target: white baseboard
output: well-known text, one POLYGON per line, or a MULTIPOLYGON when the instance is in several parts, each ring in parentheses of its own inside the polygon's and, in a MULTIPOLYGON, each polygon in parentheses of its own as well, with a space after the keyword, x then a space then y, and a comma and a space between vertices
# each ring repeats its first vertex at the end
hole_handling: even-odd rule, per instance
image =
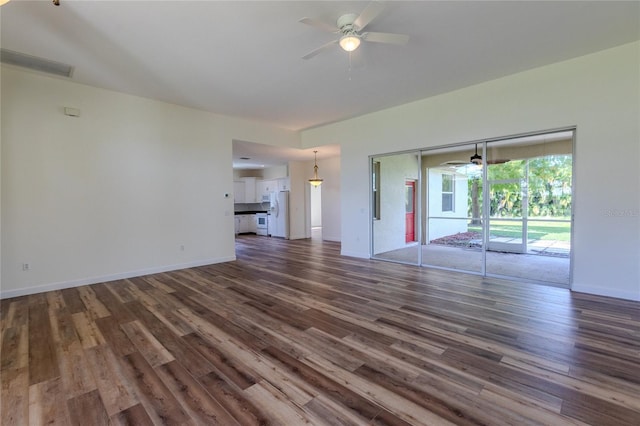
POLYGON ((0 299, 16 297, 44 292, 100 283, 123 279, 136 277, 158 273, 190 268, 232 261, 236 260, 235 255, 233 256, 202 260, 180 264, 169 265, 121 273, 105 275, 104 276, 83 278, 74 280, 50 283, 12 290, 0 291, 0 299))
POLYGON ((369 259, 370 257, 368 253, 356 252, 351 252, 342 250, 341 253, 342 256, 352 257, 365 259, 369 259))
POLYGON ((301 239, 309 238, 308 236, 304 235, 290 235, 289 238, 290 240, 294 240, 301 239))
POLYGON ((640 301, 640 289, 636 292, 621 291, 613 289, 607 287, 603 287, 583 285, 575 284, 575 282, 572 286, 571 291, 574 292, 584 293, 615 298, 628 300, 635 301, 640 301))
POLYGON ((324 240, 334 242, 341 242, 341 240, 340 236, 336 236, 324 235, 323 233, 322 238, 324 240))

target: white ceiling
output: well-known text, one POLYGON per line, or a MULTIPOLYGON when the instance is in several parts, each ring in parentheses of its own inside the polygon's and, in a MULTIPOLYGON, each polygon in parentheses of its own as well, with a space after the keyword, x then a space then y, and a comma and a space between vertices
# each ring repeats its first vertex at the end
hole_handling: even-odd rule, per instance
POLYGON ((383 13, 366 28, 370 31, 405 33, 411 37, 406 47, 365 42, 354 54, 354 67, 350 67, 348 54, 336 47, 306 61, 300 57, 337 36, 297 22, 304 16, 332 24, 344 13, 360 13, 369 1, 76 1, 62 0, 58 8, 49 0, 35 1, 13 0, 1 8, 1 48, 73 65, 73 81, 227 115, 242 117, 293 130, 310 128, 394 106, 640 39, 640 2, 585 1, 391 1, 383 13))
POLYGON ((317 150, 316 156, 318 160, 334 157, 340 155, 340 145, 324 145, 318 148, 302 149, 279 147, 257 143, 235 140, 233 142, 233 169, 259 169, 288 164, 291 161, 308 161, 314 159, 314 150, 317 150))

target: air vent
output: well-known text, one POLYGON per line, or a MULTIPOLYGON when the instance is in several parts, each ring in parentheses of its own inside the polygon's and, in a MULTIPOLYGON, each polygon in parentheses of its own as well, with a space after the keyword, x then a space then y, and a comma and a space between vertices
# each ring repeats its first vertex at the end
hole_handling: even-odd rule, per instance
POLYGON ((49 60, 4 49, 0 49, 0 62, 50 74, 71 78, 74 69, 73 66, 49 60))

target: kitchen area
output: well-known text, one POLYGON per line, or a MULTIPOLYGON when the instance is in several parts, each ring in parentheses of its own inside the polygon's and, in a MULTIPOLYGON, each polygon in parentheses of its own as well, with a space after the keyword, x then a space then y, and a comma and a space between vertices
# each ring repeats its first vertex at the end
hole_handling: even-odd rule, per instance
POLYGON ((289 177, 285 177, 273 179, 264 179, 256 177, 239 177, 234 180, 234 207, 235 235, 254 234, 258 236, 268 236, 289 239, 290 235, 289 214, 289 201, 290 181, 289 177))
POLYGON ((302 149, 283 146, 275 146, 239 140, 234 140, 232 153, 233 161, 233 195, 235 236, 262 237, 266 236, 294 240, 313 237, 312 227, 316 227, 316 237, 332 241, 340 241, 341 224, 340 219, 340 145, 327 145, 317 152, 314 148, 302 149), (325 182, 320 186, 312 186, 308 180, 314 176, 317 161, 322 161, 318 174, 325 182), (327 221, 320 220, 320 234, 318 234, 318 219, 326 215, 327 221), (322 202, 318 200, 321 191, 322 202))

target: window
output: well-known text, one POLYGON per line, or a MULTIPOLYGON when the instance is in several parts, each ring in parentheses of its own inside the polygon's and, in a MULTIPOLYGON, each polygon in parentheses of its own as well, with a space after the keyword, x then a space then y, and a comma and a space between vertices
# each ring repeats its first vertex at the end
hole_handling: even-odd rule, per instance
POLYGON ((451 174, 442 174, 442 212, 454 212, 454 191, 455 185, 454 176, 451 174))
POLYGON ((372 197, 373 207, 372 205, 373 217, 374 220, 380 220, 381 215, 380 214, 380 161, 374 161, 372 165, 372 190, 373 192, 372 197))

